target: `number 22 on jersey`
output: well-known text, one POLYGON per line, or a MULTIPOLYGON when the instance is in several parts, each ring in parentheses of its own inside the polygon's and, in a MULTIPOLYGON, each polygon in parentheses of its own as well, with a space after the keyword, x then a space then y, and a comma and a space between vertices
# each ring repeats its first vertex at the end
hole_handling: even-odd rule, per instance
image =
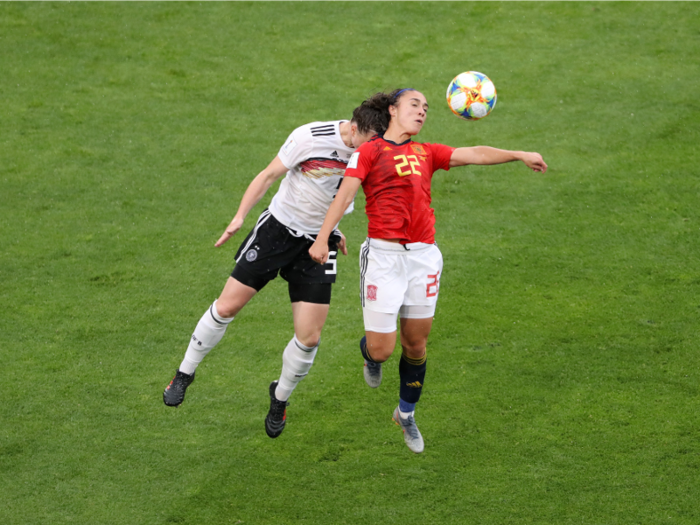
POLYGON ((412 174, 420 176, 422 175, 418 168, 420 167, 419 161, 417 155, 396 155, 393 160, 401 161, 395 165, 396 170, 399 176, 407 176, 412 174))

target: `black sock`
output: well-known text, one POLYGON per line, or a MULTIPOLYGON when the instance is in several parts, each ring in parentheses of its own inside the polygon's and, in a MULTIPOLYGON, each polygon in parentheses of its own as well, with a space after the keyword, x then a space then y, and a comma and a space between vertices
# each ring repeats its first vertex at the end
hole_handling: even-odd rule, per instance
POLYGON ((426 371, 426 354, 417 359, 410 358, 402 354, 399 365, 400 382, 400 399, 408 403, 416 404, 420 398, 425 377, 426 371))

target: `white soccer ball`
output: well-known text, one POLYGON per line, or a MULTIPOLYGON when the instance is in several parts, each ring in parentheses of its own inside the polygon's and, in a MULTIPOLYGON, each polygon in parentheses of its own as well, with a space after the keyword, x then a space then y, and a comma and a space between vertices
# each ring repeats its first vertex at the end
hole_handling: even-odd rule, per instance
POLYGON ((486 75, 472 70, 458 75, 448 85, 446 96, 447 102, 452 112, 459 117, 466 120, 477 120, 483 118, 489 114, 495 106, 497 99, 495 85, 486 75))

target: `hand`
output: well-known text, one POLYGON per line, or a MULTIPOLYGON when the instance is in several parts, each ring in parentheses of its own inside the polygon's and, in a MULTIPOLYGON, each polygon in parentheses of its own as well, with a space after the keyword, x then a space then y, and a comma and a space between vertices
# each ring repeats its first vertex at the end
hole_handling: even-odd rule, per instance
POLYGON ((546 172, 548 166, 547 165, 539 153, 531 152, 524 152, 522 160, 531 170, 542 173, 546 172))
POLYGON ((244 220, 235 217, 231 222, 217 242, 215 243, 215 247, 219 247, 229 240, 233 235, 239 231, 243 224, 244 220))
POLYGON ((348 255, 347 245, 346 238, 338 229, 337 231, 341 238, 339 242, 337 244, 338 248, 341 252, 344 255, 348 255))
POLYGON ((328 259, 329 250, 327 240, 321 242, 317 239, 311 247, 310 246, 309 253, 310 257, 316 262, 320 264, 325 264, 328 259))

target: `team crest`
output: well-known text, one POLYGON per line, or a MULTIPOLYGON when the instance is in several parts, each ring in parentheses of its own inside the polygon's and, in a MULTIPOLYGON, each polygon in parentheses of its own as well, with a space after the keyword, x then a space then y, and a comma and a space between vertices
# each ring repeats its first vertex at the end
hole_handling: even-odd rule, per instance
POLYGON ((368 285, 367 288, 367 295, 366 299, 369 301, 376 301, 377 299, 377 286, 373 285, 368 285))
POLYGON ((419 155, 426 155, 426 153, 422 145, 420 144, 411 144, 411 147, 414 152, 419 155))
POLYGON ((257 251, 254 249, 250 249, 246 254, 246 259, 248 262, 252 262, 256 260, 257 258, 257 251))

